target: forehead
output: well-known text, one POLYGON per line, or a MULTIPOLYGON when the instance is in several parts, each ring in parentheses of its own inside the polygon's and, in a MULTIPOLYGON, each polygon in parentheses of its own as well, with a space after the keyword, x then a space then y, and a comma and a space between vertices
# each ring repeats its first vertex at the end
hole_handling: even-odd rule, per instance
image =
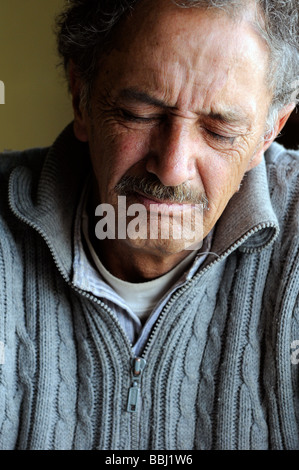
POLYGON ((233 20, 223 13, 215 10, 209 11, 195 8, 181 9, 168 0, 154 3, 150 2, 142 3, 133 14, 124 21, 118 29, 113 43, 113 47, 103 61, 106 79, 115 88, 138 88, 168 102, 170 106, 187 107, 196 112, 198 108, 208 111, 217 100, 219 106, 227 106, 229 101, 235 101, 238 106, 242 100, 245 106, 255 106, 266 93, 265 79, 268 60, 268 48, 246 18, 233 20))

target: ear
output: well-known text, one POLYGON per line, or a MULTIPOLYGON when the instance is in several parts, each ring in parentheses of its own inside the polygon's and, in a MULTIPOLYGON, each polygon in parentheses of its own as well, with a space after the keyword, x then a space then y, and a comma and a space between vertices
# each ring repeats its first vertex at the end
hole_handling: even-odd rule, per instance
POLYGON ((279 113, 278 118, 272 131, 270 134, 266 134, 261 145, 251 160, 249 164, 248 171, 256 166, 262 161, 263 155, 283 129, 290 116, 295 108, 295 104, 291 103, 282 109, 279 113))
POLYGON ((81 102, 82 86, 82 81, 78 75, 76 66, 73 61, 70 61, 69 68, 70 89, 72 97, 72 102, 74 114, 74 132, 77 139, 83 142, 88 142, 87 121, 87 115, 86 111, 83 107, 81 102))

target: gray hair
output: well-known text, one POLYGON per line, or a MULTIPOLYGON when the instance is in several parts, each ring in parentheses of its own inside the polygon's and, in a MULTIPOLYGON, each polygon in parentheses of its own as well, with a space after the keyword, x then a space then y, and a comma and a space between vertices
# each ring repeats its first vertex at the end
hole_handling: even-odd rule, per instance
MULTIPOLYGON (((298 0, 240 0, 172 0, 178 7, 187 8, 195 7, 199 8, 218 9, 237 16, 240 10, 248 9, 248 5, 256 5, 255 26, 268 45, 270 53, 270 68, 268 74, 269 86, 273 96, 268 118, 266 133, 270 133, 276 121, 280 109, 289 104, 298 102, 299 86, 299 9, 298 0)), ((57 19, 56 24, 58 48, 66 73, 71 59, 75 63, 77 72, 84 85, 83 101, 87 108, 91 95, 94 82, 98 72, 98 65, 100 56, 108 45, 115 25, 126 15, 133 11, 136 4, 143 0, 68 0, 66 8, 57 19)))

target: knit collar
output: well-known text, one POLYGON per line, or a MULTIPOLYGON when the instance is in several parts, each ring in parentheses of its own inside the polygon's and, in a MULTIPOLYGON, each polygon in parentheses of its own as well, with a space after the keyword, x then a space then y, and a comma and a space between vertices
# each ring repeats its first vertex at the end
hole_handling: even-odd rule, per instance
MULTIPOLYGON (((214 242, 211 250, 221 256, 223 253, 234 250, 234 247, 245 253, 250 253, 259 252, 273 244, 279 233, 279 223, 271 202, 265 157, 262 162, 256 167, 245 174, 241 187, 239 192, 232 197, 215 227, 215 231, 214 242)), ((279 144, 273 143, 270 152, 275 152, 279 144)))
POLYGON ((26 223, 30 225, 39 232, 46 242, 54 258, 59 269, 65 278, 70 279, 72 274, 73 246, 73 234, 76 212, 80 199, 86 177, 91 170, 87 144, 82 143, 75 138, 72 123, 63 130, 47 153, 40 175, 35 175, 33 171, 29 168, 21 166, 15 168, 10 177, 9 188, 9 203, 14 213, 26 223))
MULTIPOLYGON (((91 169, 87 144, 80 142, 74 137, 72 122, 60 135, 55 142, 49 149, 40 175, 36 175, 31 169, 23 166, 16 167, 10 176, 9 193, 10 206, 16 216, 39 232, 46 242, 54 258, 59 269, 66 279, 70 280, 72 275, 73 247, 73 236, 75 216, 85 180, 91 169)), ((215 227, 214 239, 211 251, 220 256, 237 248, 245 252, 259 251, 273 243, 279 232, 278 222, 271 203, 268 185, 265 161, 248 173, 245 177, 240 191, 233 196, 215 227)), ((206 260, 205 265, 211 261, 211 254, 206 260)))

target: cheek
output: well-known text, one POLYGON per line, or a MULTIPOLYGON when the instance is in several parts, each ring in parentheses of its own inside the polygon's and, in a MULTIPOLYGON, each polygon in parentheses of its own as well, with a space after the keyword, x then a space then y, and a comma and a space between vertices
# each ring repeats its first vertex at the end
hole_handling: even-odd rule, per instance
POLYGON ((200 171, 202 180, 206 194, 210 202, 210 207, 216 211, 222 211, 228 202, 229 200, 238 189, 241 181, 244 175, 245 169, 242 164, 238 163, 235 161, 221 157, 210 159, 208 163, 200 171))
POLYGON ((143 134, 139 132, 130 132, 124 133, 115 137, 111 143, 110 148, 110 159, 115 170, 121 178, 125 173, 138 171, 144 172, 146 162, 146 158, 149 153, 149 140, 147 137, 146 133, 143 134))
POLYGON ((94 141, 91 147, 92 161, 95 174, 98 181, 107 185, 110 189, 113 188, 126 173, 134 171, 134 168, 138 166, 142 166, 148 151, 148 147, 145 139, 141 137, 138 133, 124 132, 111 134, 104 137, 99 136, 94 141))

